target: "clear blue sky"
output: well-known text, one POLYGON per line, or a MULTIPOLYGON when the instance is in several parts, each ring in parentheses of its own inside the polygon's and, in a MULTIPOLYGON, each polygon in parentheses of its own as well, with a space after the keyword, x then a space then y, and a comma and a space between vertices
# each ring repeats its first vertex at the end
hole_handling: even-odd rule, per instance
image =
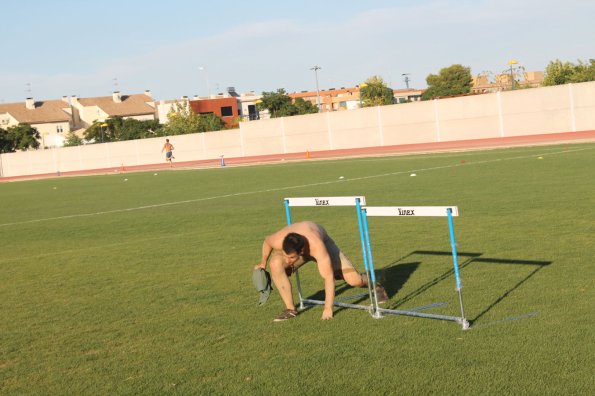
POLYGON ((258 93, 284 88, 289 92, 315 89, 314 64, 322 67, 318 74, 321 89, 355 85, 373 75, 379 75, 394 88, 405 88, 402 73, 409 73, 411 87, 424 88, 426 75, 456 63, 470 67, 474 75, 487 70, 496 74, 506 69, 508 60, 515 59, 528 70, 543 70, 551 60, 574 61, 595 58, 595 1, 589 0, 416 0, 301 0, 295 1, 271 0, 234 1, 180 0, 157 1, 135 0, 29 0, 3 2, 0 29, 3 53, 0 63, 0 103, 20 102, 30 95, 37 100, 57 99, 64 95, 85 97, 110 95, 115 89, 127 94, 151 90, 156 99, 174 99, 182 96, 207 95, 207 85, 213 94, 233 85, 238 92, 254 91, 258 93))

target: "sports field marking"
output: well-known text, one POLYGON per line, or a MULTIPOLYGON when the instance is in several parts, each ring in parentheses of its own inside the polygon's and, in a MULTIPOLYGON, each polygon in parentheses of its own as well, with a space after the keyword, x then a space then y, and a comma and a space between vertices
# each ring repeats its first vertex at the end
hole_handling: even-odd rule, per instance
POLYGON ((468 162, 464 164, 453 164, 435 167, 414 169, 364 176, 353 178, 312 183, 253 191, 241 192, 201 198, 148 205, 140 206, 136 207, 95 212, 36 219, 0 224, 0 227, 5 227, 68 219, 103 215, 107 214, 124 213, 133 211, 157 208, 183 204, 201 202, 226 198, 244 196, 310 187, 364 180, 383 177, 401 175, 408 175, 412 173, 433 171, 465 166, 479 165, 514 160, 532 158, 539 156, 563 154, 595 149, 595 146, 572 149, 566 149, 554 152, 536 153, 526 155, 480 161, 468 162))

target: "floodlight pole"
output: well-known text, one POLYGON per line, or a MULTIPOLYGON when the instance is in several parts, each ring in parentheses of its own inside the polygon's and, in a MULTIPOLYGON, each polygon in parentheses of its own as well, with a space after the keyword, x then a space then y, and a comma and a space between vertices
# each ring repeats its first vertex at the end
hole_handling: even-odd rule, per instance
POLYGON ((404 76, 404 81, 406 85, 406 89, 409 90, 409 86, 410 78, 408 77, 410 73, 403 73, 402 76, 404 76))
POLYGON ((317 71, 321 69, 321 67, 316 65, 315 66, 310 69, 310 70, 314 70, 315 74, 316 84, 317 96, 317 100, 318 112, 321 112, 321 105, 320 94, 318 76, 317 71))
POLYGON ((210 85, 208 76, 208 72, 206 68, 207 67, 201 66, 200 65, 199 70, 204 71, 205 75, 205 82, 207 89, 209 99, 211 95, 210 85))

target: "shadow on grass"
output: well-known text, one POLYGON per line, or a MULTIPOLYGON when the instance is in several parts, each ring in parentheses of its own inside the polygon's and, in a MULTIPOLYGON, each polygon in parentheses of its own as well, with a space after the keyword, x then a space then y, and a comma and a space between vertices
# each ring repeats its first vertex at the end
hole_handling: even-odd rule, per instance
MULTIPOLYGON (((553 261, 545 261, 514 259, 492 258, 482 258, 483 253, 463 252, 458 252, 457 255, 459 259, 459 270, 463 269, 472 263, 492 264, 521 265, 538 266, 536 268, 514 285, 508 289, 485 308, 476 316, 468 321, 472 324, 479 319, 531 278, 539 271, 546 266, 551 264, 553 261)), ((412 292, 402 297, 392 304, 390 308, 394 309, 402 305, 415 297, 420 295, 444 280, 454 275, 454 267, 439 276, 427 282, 412 292)), ((409 263, 397 264, 402 260, 416 254, 429 255, 452 256, 451 251, 431 251, 420 250, 412 252, 407 256, 382 269, 383 275, 388 280, 391 273, 398 274, 398 268, 404 265, 407 266, 409 263)), ((401 282, 399 288, 405 283, 401 282)))
MULTIPOLYGON (((385 288, 390 299, 398 293, 421 264, 420 261, 402 262, 416 255, 429 255, 452 256, 451 251, 436 251, 416 250, 398 259, 380 270, 376 270, 376 278, 385 288)), ((505 291, 476 316, 469 320, 470 324, 474 323, 526 282, 544 267, 550 265, 553 261, 545 261, 514 259, 492 258, 481 257, 484 253, 468 252, 458 252, 459 264, 460 271, 472 263, 487 264, 521 265, 536 266, 536 268, 514 285, 505 291)), ((454 267, 419 287, 391 304, 387 308, 396 309, 416 297, 422 294, 434 286, 454 275, 454 267)), ((305 298, 324 301, 324 290, 320 290, 305 298)), ((346 283, 336 289, 336 297, 352 288, 346 283)), ((358 304, 368 300, 367 296, 357 298, 352 304, 358 304)), ((337 313, 346 308, 338 308, 337 313)))
POLYGON ((475 322, 508 296, 512 292, 517 289, 526 282, 538 272, 546 266, 552 264, 552 261, 517 260, 486 258, 477 258, 472 261, 479 263, 496 264, 530 265, 537 266, 535 269, 513 286, 507 290, 474 318, 470 320, 471 323, 475 322))

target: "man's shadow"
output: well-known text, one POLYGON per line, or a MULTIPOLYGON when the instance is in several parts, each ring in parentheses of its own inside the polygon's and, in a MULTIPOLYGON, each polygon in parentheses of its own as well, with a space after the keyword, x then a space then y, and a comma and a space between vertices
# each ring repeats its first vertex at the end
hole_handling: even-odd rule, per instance
MULTIPOLYGON (((407 282, 412 275, 417 269, 421 263, 416 261, 402 263, 398 264, 400 259, 379 270, 375 270, 375 275, 376 279, 385 289, 389 298, 397 294, 399 291, 407 282)), ((355 289, 347 283, 341 283, 335 290, 335 301, 340 300, 348 299, 348 297, 341 297, 346 291, 355 289)), ((349 303, 354 304, 365 304, 366 301, 370 301, 369 295, 365 295, 357 294, 357 298, 350 299, 349 303)), ((318 291, 304 298, 323 301, 325 297, 325 293, 323 289, 318 291)), ((366 288, 355 288, 363 293, 369 290, 366 288)), ((336 307, 335 313, 347 308, 341 307, 336 307)), ((314 306, 306 306, 306 310, 314 306)))

